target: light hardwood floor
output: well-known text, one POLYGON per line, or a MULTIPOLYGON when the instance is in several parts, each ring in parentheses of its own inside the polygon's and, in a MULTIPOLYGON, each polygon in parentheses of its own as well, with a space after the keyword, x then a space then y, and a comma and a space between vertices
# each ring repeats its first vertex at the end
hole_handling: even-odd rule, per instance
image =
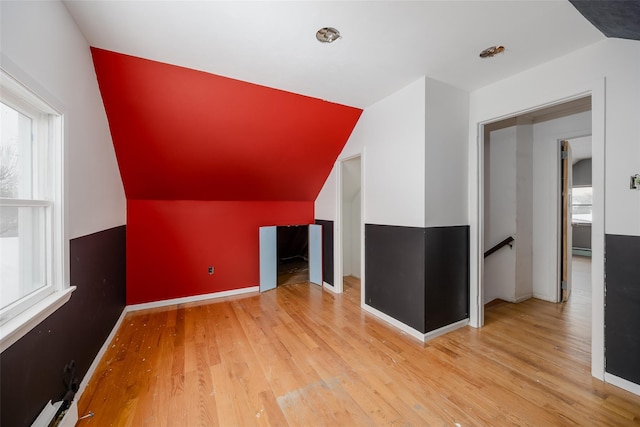
POLYGON ((128 314, 79 402, 79 414, 95 411, 95 418, 80 421, 77 426, 323 426, 497 426, 506 425, 555 426, 566 425, 599 426, 640 425, 640 398, 590 377, 589 299, 577 293, 568 304, 552 304, 533 299, 519 304, 497 303, 486 310, 486 325, 483 329, 464 328, 422 344, 360 310, 359 281, 347 277, 345 294, 339 296, 307 283, 285 285, 263 294, 128 314))

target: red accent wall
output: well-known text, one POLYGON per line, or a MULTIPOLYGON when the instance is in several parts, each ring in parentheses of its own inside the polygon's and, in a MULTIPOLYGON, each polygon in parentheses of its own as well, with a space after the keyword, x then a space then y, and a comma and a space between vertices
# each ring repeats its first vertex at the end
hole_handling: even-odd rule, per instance
POLYGON ((93 59, 127 198, 134 199, 197 200, 315 200, 336 159, 351 133, 363 110, 203 72, 93 48, 93 59))
POLYGON ((256 286, 259 281, 258 227, 264 225, 310 224, 314 220, 313 203, 361 114, 359 109, 212 74, 91 47, 97 78, 127 199, 127 305, 256 286), (213 275, 206 274, 210 264, 216 269, 213 275))
POLYGON ((242 202, 129 200, 127 204, 127 305, 217 292, 259 285, 259 227, 266 225, 308 224, 313 222, 313 202, 242 202), (207 274, 208 266, 214 266, 214 275, 207 274))

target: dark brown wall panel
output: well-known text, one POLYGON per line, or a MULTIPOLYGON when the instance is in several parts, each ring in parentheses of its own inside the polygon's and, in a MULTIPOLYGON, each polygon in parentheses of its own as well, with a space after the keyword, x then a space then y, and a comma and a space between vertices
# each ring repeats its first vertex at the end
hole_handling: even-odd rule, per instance
POLYGON ((424 281, 425 267, 425 228, 365 224, 365 300, 368 305, 406 324, 419 331, 424 332, 425 309, 424 305, 425 297, 424 281))
POLYGON ((468 318, 469 300, 469 226, 434 227, 424 228, 366 224, 365 229, 365 300, 368 305, 392 317, 421 332, 426 333, 461 320, 468 318))
POLYGON ((70 283, 77 287, 68 302, 2 353, 0 360, 1 384, 1 403, 0 426, 30 426, 48 401, 61 399, 66 391, 62 379, 62 368, 72 360, 76 362, 76 376, 81 381, 117 321, 125 306, 125 225, 70 240, 70 283))
POLYGON ((469 298, 469 226, 452 226, 450 227, 432 227, 426 229, 425 270, 425 331, 429 332, 445 326, 468 318, 469 298))
POLYGON ((606 274, 605 283, 606 290, 605 303, 605 348, 606 368, 607 372, 640 385, 640 264, 637 259, 640 252, 640 236, 611 235, 607 234, 605 238, 605 270, 606 274))
POLYGON ((333 221, 316 219, 314 223, 322 226, 322 247, 323 281, 331 285, 334 285, 334 244, 333 221))

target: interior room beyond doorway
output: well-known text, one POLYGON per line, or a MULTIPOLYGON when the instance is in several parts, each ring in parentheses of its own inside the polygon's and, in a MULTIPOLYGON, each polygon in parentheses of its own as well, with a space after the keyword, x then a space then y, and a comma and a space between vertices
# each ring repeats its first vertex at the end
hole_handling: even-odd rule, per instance
POLYGON ((484 259, 483 300, 485 304, 495 299, 517 303, 533 297, 546 301, 559 302, 561 255, 560 247, 561 237, 560 140, 591 135, 591 97, 586 97, 562 104, 516 116, 484 126, 484 184, 483 188, 484 206, 484 252, 488 251, 498 243, 509 237, 514 239, 511 245, 499 249, 484 259))

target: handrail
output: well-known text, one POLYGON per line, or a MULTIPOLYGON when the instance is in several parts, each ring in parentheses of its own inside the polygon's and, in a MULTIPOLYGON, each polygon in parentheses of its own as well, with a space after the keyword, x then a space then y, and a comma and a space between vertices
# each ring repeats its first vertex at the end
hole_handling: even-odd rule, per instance
POLYGON ((508 237, 485 252, 484 251, 484 256, 485 258, 505 246, 508 245, 512 248, 512 243, 515 239, 511 236, 508 237))

